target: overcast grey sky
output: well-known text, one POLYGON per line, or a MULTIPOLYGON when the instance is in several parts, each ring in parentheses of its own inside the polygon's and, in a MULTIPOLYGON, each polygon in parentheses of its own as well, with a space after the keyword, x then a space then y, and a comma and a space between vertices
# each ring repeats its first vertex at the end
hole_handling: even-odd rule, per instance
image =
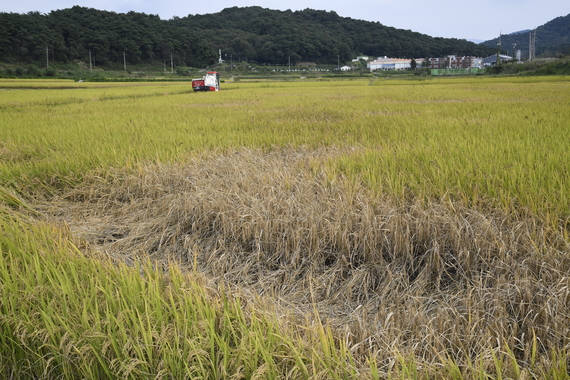
POLYGON ((478 0, 474 1, 460 0, 307 0, 274 1, 262 0, 225 0, 196 2, 192 1, 154 0, 55 0, 51 1, 31 0, 1 0, 0 11, 5 12, 26 13, 32 11, 47 13, 53 10, 69 8, 76 5, 103 10, 121 12, 133 11, 159 15, 163 19, 169 19, 175 16, 182 17, 192 14, 216 13, 225 8, 236 6, 240 7, 256 5, 266 8, 285 10, 300 10, 308 8, 338 12, 339 16, 370 21, 377 21, 385 25, 403 29, 408 29, 435 37, 458 38, 487 40, 497 37, 501 31, 506 34, 526 29, 532 29, 560 16, 564 16, 570 14, 570 0, 478 0))

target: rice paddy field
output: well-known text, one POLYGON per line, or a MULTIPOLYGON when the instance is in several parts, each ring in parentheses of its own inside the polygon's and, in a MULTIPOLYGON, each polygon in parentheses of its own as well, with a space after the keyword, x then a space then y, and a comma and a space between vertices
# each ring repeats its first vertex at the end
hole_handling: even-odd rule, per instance
POLYGON ((93 83, 49 80, 0 80, 0 377, 17 379, 570 379, 570 77, 491 78, 480 77, 415 80, 367 80, 225 83, 219 93, 193 93, 188 82, 93 83))

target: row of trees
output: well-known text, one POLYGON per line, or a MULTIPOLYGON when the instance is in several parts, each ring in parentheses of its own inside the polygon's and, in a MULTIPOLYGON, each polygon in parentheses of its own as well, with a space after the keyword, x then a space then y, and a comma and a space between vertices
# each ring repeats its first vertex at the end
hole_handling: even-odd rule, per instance
POLYGON ((89 59, 89 51, 99 66, 122 62, 125 58, 129 64, 164 62, 173 57, 176 65, 202 67, 214 63, 219 49, 236 61, 247 61, 262 64, 282 64, 290 60, 292 64, 302 61, 321 63, 335 63, 339 60, 344 62, 357 55, 386 56, 407 58, 437 56, 443 56, 448 54, 481 56, 493 53, 493 49, 464 40, 435 38, 415 32, 387 27, 379 23, 340 17, 336 13, 309 9, 293 12, 264 9, 260 7, 228 8, 218 13, 161 20, 158 16, 134 12, 123 14, 75 6, 69 9, 53 11, 46 15, 35 12, 26 14, 0 13, 0 54, 4 60, 37 62, 46 60, 46 46, 50 61, 63 62, 89 59))
POLYGON ((125 59, 131 64, 163 62, 173 57, 177 65, 196 66, 205 66, 215 61, 216 55, 212 45, 206 40, 199 38, 187 28, 162 20, 157 16, 133 12, 122 14, 74 6, 73 8, 54 11, 46 15, 35 12, 26 14, 0 13, 0 53, 4 60, 36 62, 46 60, 46 46, 50 62, 66 62, 76 60, 88 60, 91 51, 91 58, 100 65, 107 65, 114 62, 121 62, 125 59))
POLYGON ((245 57, 259 63, 281 64, 290 58, 292 62, 306 61, 320 63, 336 63, 339 58, 341 62, 349 60, 359 55, 411 58, 443 56, 450 54, 483 56, 493 53, 493 49, 464 40, 455 39, 435 38, 415 32, 385 26, 377 22, 371 22, 341 17, 333 11, 306 9, 302 11, 282 11, 253 7, 242 8, 234 7, 225 9, 218 13, 185 17, 172 20, 174 24, 187 27, 195 31, 199 37, 209 39, 217 50, 219 48, 235 57, 245 57))

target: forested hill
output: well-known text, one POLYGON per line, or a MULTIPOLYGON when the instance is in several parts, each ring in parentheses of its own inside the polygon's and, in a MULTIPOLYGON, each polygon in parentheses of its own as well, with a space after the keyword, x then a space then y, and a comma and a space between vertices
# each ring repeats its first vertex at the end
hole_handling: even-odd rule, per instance
POLYGON ((46 61, 46 46, 52 62, 67 62, 76 60, 89 61, 89 51, 98 66, 116 62, 122 63, 124 58, 131 64, 163 62, 172 55, 177 65, 204 66, 212 63, 216 57, 214 49, 208 41, 198 38, 188 27, 177 26, 172 22, 161 20, 158 16, 132 12, 123 14, 75 6, 69 9, 53 11, 46 15, 35 12, 24 14, 0 13, 0 55, 3 61, 27 61, 31 62, 46 61))
POLYGON ((404 58, 437 57, 450 54, 465 55, 485 55, 493 51, 465 40, 437 38, 414 32, 385 26, 377 22, 371 22, 341 17, 334 12, 308 9, 301 11, 282 11, 253 7, 242 8, 234 7, 225 9, 218 13, 192 16, 171 20, 175 25, 186 26, 196 31, 198 36, 209 40, 214 46, 235 57, 244 57, 262 63, 280 64, 287 61, 290 56, 292 61, 332 62, 336 63, 339 55, 341 61, 346 61, 358 55, 399 57, 404 58))
POLYGON ((123 14, 76 6, 69 9, 53 11, 48 14, 33 12, 26 14, 0 13, 0 60, 7 62, 40 62, 46 60, 46 46, 51 62, 89 61, 89 50, 98 65, 127 62, 133 64, 169 61, 173 57, 175 65, 203 67, 216 61, 218 49, 222 49, 223 58, 260 63, 283 64, 290 59, 292 64, 301 61, 329 63, 345 62, 359 55, 400 57, 404 58, 437 57, 451 54, 484 56, 494 53, 493 48, 458 39, 435 38, 415 32, 385 26, 377 22, 371 22, 342 17, 333 12, 308 9, 301 11, 282 11, 266 9, 260 7, 228 8, 218 13, 161 20, 158 16, 134 12, 123 14))
MULTIPOLYGON (((558 17, 536 28, 535 49, 536 56, 541 56, 550 57, 558 55, 570 55, 570 14, 564 16, 558 17)), ((521 50, 523 56, 528 57, 529 35, 530 31, 522 33, 505 35, 501 36, 501 41, 502 49, 512 55, 512 47, 516 42, 516 49, 521 50)), ((481 43, 484 45, 497 48, 498 38, 481 43)))

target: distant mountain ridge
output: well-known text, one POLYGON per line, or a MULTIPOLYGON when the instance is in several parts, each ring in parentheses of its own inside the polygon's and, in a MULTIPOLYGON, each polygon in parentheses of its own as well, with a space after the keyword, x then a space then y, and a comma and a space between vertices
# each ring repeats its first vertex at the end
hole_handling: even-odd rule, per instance
MULTIPOLYGON (((536 28, 535 51, 536 56, 550 57, 560 55, 570 55, 570 14, 564 16, 558 17, 536 28)), ((513 49, 513 45, 516 44, 515 50, 521 50, 523 58, 528 57, 529 45, 529 35, 532 30, 528 29, 501 36, 501 42, 502 50, 512 55, 513 49)), ((499 38, 497 38, 483 42, 482 45, 496 48, 499 38)))
POLYGON ((524 30, 518 31, 507 34, 510 35, 516 35, 524 33, 527 33, 531 31, 531 29, 526 29, 524 30))
POLYGON ((157 16, 134 12, 118 13, 76 6, 43 14, 32 12, 26 14, 0 13, 0 56, 4 62, 46 62, 46 55, 51 62, 87 61, 92 58, 100 65, 121 64, 125 61, 133 64, 174 61, 175 66, 205 66, 217 62, 218 50, 222 49, 223 59, 268 64, 296 63, 306 61, 325 64, 347 62, 359 55, 406 58, 439 57, 452 54, 482 56, 493 53, 493 49, 461 39, 434 37, 411 31, 386 26, 379 23, 342 17, 333 11, 307 9, 293 12, 267 9, 255 6, 227 8, 217 13, 162 20, 157 16))
POLYGON ((462 55, 484 55, 489 53, 489 49, 465 40, 456 39, 436 38, 416 32, 386 26, 380 23, 353 19, 339 16, 336 12, 310 9, 299 11, 281 11, 252 6, 241 8, 237 7, 227 8, 218 13, 191 16, 174 20, 174 24, 195 30, 198 36, 209 39, 215 48, 235 57, 246 57, 260 63, 281 64, 290 58, 292 62, 309 61, 320 63, 336 63, 338 59, 344 62, 359 55, 372 56, 386 56, 404 58, 437 57, 451 54, 462 55))

